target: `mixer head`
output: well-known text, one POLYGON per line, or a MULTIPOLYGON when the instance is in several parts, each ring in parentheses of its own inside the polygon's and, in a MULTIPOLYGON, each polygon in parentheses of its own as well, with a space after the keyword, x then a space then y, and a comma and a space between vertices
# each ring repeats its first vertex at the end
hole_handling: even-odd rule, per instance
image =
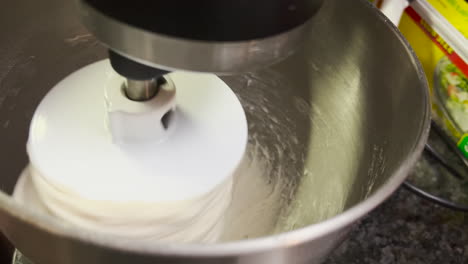
POLYGON ((161 0, 146 1, 142 0, 125 1, 103 0, 81 0, 81 15, 89 30, 105 45, 109 47, 109 57, 114 70, 128 79, 125 88, 128 97, 133 100, 147 100, 156 94, 158 89, 158 79, 164 74, 175 69, 217 73, 230 73, 243 72, 275 63, 291 54, 303 39, 306 21, 319 9, 323 0, 293 0, 281 1, 259 0, 252 1, 248 0, 229 1, 209 0, 194 1, 176 0, 167 1, 161 0))
MULTIPOLYGON (((281 1, 259 0, 242 0, 232 1, 204 0, 196 1, 174 0, 169 1, 159 0, 146 1, 142 0, 125 1, 121 0, 81 0, 81 17, 88 28, 105 46, 124 57, 142 64, 165 70, 183 69, 193 71, 219 73, 230 73, 243 72, 274 63, 286 57, 293 52, 304 37, 305 24, 319 9, 324 0, 287 0, 281 1)), ((117 68, 117 72, 126 73, 117 68)))

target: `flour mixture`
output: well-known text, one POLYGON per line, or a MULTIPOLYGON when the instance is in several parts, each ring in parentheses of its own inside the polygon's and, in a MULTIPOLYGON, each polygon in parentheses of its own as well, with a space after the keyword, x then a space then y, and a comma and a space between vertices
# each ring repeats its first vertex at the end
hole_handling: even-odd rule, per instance
POLYGON ((15 188, 14 197, 29 206, 80 227, 97 232, 114 235, 123 240, 187 242, 213 242, 221 239, 225 222, 225 215, 232 198, 233 176, 244 156, 247 143, 247 121, 241 105, 236 96, 222 80, 211 74, 175 72, 165 76, 166 81, 154 98, 144 102, 138 102, 127 99, 121 89, 124 79, 116 74, 106 60, 88 66, 74 73, 55 86, 47 95, 36 110, 31 125, 28 143, 29 165, 24 171, 15 188))
POLYGON ((164 202, 124 202, 89 200, 82 197, 75 191, 49 182, 30 166, 22 174, 15 188, 14 198, 34 210, 46 213, 75 225, 94 231, 114 236, 121 240, 130 242, 135 239, 149 243, 158 241, 175 242, 201 242, 208 243, 218 241, 222 234, 225 220, 224 214, 230 204, 232 193, 232 180, 229 179, 209 193, 191 200, 164 202))

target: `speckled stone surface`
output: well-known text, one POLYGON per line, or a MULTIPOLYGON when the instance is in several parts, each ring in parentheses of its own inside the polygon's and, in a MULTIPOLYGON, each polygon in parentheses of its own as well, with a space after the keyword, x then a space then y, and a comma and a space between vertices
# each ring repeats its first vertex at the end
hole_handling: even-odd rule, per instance
MULTIPOLYGON (((419 197, 402 187, 384 203, 366 217, 354 227, 348 239, 337 249, 333 252, 325 264, 369 264, 373 263, 386 264, 396 263, 401 264, 457 264, 468 263, 468 213, 458 212, 437 205, 419 197)), ((467 180, 459 180, 455 178, 429 155, 425 154, 417 163, 414 170, 409 177, 409 181, 428 192, 448 198, 457 202, 466 203, 468 195, 467 180)), ((444 145, 442 141, 435 133, 431 133, 429 143, 462 174, 468 179, 466 167, 462 166, 459 159, 444 145)))
POLYGON ((468 214, 457 212, 437 206, 418 197, 404 189, 400 189, 386 202, 374 211, 353 228, 349 238, 333 253, 325 263, 330 264, 366 264, 375 263, 388 264, 392 263, 431 264, 468 263, 468 214))

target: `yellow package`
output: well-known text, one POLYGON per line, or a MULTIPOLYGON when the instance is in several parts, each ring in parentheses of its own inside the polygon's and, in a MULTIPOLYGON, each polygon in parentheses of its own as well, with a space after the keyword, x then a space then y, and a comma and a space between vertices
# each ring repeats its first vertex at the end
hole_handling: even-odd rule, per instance
MULTIPOLYGON (((462 47, 466 50, 454 50, 454 44, 448 43, 447 39, 455 39, 450 37, 450 32, 437 32, 434 25, 436 19, 426 19, 412 7, 410 5, 405 11, 401 19, 399 27, 403 34, 411 44, 421 62, 427 77, 431 90, 434 120, 446 129, 457 144, 462 153, 468 158, 468 63, 458 53, 463 52, 467 53, 468 48, 458 43, 457 47, 462 47)), ((455 0, 432 0, 429 2, 454 2, 458 2, 455 0)), ((466 23, 458 27, 461 28, 466 28, 466 23)), ((449 28, 445 25, 437 28, 449 28)), ((461 18, 463 21, 467 16, 461 18)))
POLYGON ((459 31, 468 39, 468 1, 464 0, 426 0, 459 31))

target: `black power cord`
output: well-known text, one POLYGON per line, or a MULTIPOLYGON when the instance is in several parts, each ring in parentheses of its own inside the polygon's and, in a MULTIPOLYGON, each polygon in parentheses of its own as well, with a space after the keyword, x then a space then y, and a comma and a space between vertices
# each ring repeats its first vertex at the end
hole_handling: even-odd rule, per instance
MULTIPOLYGON (((468 212, 468 205, 461 205, 444 198, 434 195, 425 191, 406 180, 403 185, 406 189, 412 192, 418 196, 424 198, 437 204, 451 209, 464 212, 468 212)), ((429 155, 448 171, 454 177, 460 180, 466 179, 457 169, 453 168, 447 160, 428 143, 425 146, 424 153, 429 155)), ((433 120, 431 126, 431 131, 435 132, 444 142, 448 146, 451 151, 455 153, 465 166, 467 162, 462 153, 456 148, 451 140, 437 124, 433 120)))
POLYGON ((464 212, 468 212, 468 206, 463 206, 448 200, 431 194, 415 186, 407 181, 402 184, 405 188, 418 196, 424 198, 437 204, 451 209, 464 212))

